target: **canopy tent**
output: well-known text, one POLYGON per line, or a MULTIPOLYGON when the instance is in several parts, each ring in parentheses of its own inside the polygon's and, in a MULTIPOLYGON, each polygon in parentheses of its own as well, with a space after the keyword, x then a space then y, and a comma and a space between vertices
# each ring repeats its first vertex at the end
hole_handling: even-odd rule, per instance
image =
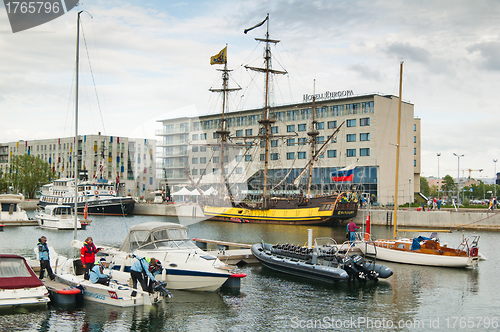
POLYGON ((212 187, 211 186, 208 190, 204 191, 204 195, 209 196, 209 195, 214 194, 214 195, 218 193, 217 190, 216 190, 212 187))
POLYGON ((184 187, 182 189, 178 191, 171 194, 173 196, 178 196, 191 195, 191 192, 187 189, 184 187))
POLYGON ((190 195, 193 196, 199 196, 200 194, 198 190, 196 189, 192 189, 194 190, 190 192, 190 195))

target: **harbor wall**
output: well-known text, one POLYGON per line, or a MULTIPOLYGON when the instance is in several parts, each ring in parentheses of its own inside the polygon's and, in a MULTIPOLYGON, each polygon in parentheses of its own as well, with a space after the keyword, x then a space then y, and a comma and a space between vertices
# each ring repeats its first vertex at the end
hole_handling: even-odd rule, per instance
MULTIPOLYGON (((415 228, 438 229, 455 229, 490 230, 500 231, 500 210, 488 211, 483 209, 479 211, 461 210, 456 211, 452 210, 442 211, 414 211, 398 210, 397 215, 397 222, 398 228, 415 228)), ((370 215, 371 225, 392 225, 394 214, 394 210, 371 210, 370 215), (388 217, 388 213, 392 215, 392 222, 388 217)), ((354 218, 355 223, 361 225, 365 223, 367 211, 359 210, 356 218, 354 218)))
POLYGON ((189 217, 198 218, 205 218, 201 207, 195 204, 158 204, 140 203, 136 203, 132 214, 137 215, 144 215, 167 216, 189 217))

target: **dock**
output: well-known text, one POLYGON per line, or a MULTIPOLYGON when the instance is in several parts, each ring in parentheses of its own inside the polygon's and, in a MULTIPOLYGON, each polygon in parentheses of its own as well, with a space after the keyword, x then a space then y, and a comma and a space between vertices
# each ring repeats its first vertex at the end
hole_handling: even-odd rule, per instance
POLYGON ((223 241, 196 238, 192 240, 195 241, 197 246, 204 250, 212 253, 216 252, 217 258, 221 261, 229 265, 248 264, 254 264, 259 262, 253 255, 250 249, 252 245, 246 244, 223 241), (209 245, 216 246, 216 249, 212 249, 208 248, 209 245), (236 249, 229 249, 234 248, 236 249))

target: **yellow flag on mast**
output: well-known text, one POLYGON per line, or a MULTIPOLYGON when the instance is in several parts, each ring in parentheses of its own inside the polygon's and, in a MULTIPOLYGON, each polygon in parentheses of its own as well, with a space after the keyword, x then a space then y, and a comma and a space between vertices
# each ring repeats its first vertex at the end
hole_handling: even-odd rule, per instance
POLYGON ((218 64, 225 64, 227 61, 227 45, 225 48, 220 51, 217 55, 211 57, 210 59, 210 63, 211 65, 218 64))

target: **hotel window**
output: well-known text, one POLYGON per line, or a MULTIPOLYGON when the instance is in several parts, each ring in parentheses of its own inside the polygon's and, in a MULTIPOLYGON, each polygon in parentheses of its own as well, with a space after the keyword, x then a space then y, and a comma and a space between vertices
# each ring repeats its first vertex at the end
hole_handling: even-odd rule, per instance
POLYGON ((278 126, 275 126, 271 127, 271 133, 276 134, 278 133, 278 126))
POLYGON ((192 169, 192 175, 197 175, 198 173, 198 169, 192 169))
POLYGON ((201 128, 201 122, 199 121, 195 121, 197 122, 193 122, 193 130, 200 130, 201 128))
POLYGON ((324 129, 324 122, 319 122, 317 123, 316 124, 316 128, 317 130, 321 130, 324 129))
POLYGON ((200 175, 206 175, 206 169, 200 169, 200 175))
POLYGON ((360 141, 369 141, 370 139, 370 133, 360 133, 360 141))
POLYGON ((200 152, 206 152, 207 147, 205 146, 201 146, 200 148, 200 152))
POLYGON ((416 136, 414 136, 414 143, 418 142, 417 141, 416 136))
POLYGON ((251 129, 246 129, 245 131, 245 135, 248 136, 252 136, 253 132, 253 130, 251 129))
POLYGON ((324 136, 317 136, 316 139, 316 144, 323 144, 324 142, 324 136))
POLYGON ((370 118, 361 118, 360 121, 360 126, 369 126, 370 124, 370 118))
POLYGON ((356 142, 356 134, 347 134, 346 137, 346 141, 349 142, 356 142))
POLYGON ((277 147, 278 145, 278 140, 271 140, 271 147, 277 147))
POLYGON ((199 135, 198 134, 194 134, 193 133, 192 138, 193 141, 198 140, 199 135))
POLYGON ((198 146, 192 146, 192 152, 198 152, 199 148, 198 146))
POLYGON ((239 137, 243 136, 243 130, 236 130, 236 136, 239 137))
POLYGON ((250 162, 248 161, 252 161, 252 156, 250 155, 245 155, 245 161, 250 162))
POLYGON ((287 155, 287 160, 294 160, 295 158, 295 152, 288 152, 287 155))
POLYGON ((206 157, 201 157, 200 160, 200 164, 205 164, 206 162, 206 157))
POLYGON ((260 141, 260 148, 265 148, 265 141, 260 141))
POLYGON ((416 124, 414 124, 414 131, 416 131, 416 124))
POLYGON ((337 128, 337 121, 328 121, 327 124, 328 129, 333 129, 337 128))
POLYGON ((235 159, 238 163, 239 162, 243 160, 243 155, 236 155, 235 159))
POLYGON ((368 148, 360 148, 360 156, 370 156, 370 149, 368 148))
POLYGON ((237 175, 238 174, 242 174, 243 172, 242 168, 240 167, 238 167, 235 169, 237 175))
POLYGON ((295 132, 295 125, 287 125, 287 132, 295 132))
POLYGON ((356 127, 356 119, 348 119, 347 122, 347 127, 356 127))
POLYGON ((220 138, 219 137, 219 134, 216 132, 213 133, 213 138, 216 139, 220 138))
POLYGON ((298 138, 298 145, 306 145, 306 138, 298 138))
POLYGON ((192 164, 198 164, 198 158, 192 158, 192 164))
POLYGON ((213 157, 213 163, 219 163, 220 157, 213 157))
POLYGON ((374 103, 373 101, 369 102, 363 102, 361 103, 362 107, 362 113, 373 113, 374 103))
POLYGON ((298 159, 306 159, 306 152, 298 152, 298 159))
POLYGON ((414 167, 418 166, 416 164, 416 160, 414 160, 414 167))
POLYGON ((416 149, 415 147, 414 149, 414 155, 416 155, 417 154, 416 149))
POLYGON ((200 135, 200 139, 202 140, 206 140, 207 138, 207 133, 203 133, 201 134, 200 135))
POLYGON ((307 127, 306 129, 306 124, 299 124, 298 127, 298 131, 306 131, 307 127))
POLYGON ((277 153, 271 153, 270 158, 271 156, 271 160, 278 160, 279 158, 279 154, 277 153))
POLYGON ((292 139, 287 139, 287 146, 294 146, 295 144, 295 138, 290 138, 292 139))
POLYGON ((328 158, 336 158, 337 156, 337 150, 328 150, 327 153, 328 158))
POLYGON ((356 155, 356 149, 347 149, 347 157, 355 157, 356 155))
POLYGON ((265 154, 260 154, 260 161, 265 161, 265 154))

